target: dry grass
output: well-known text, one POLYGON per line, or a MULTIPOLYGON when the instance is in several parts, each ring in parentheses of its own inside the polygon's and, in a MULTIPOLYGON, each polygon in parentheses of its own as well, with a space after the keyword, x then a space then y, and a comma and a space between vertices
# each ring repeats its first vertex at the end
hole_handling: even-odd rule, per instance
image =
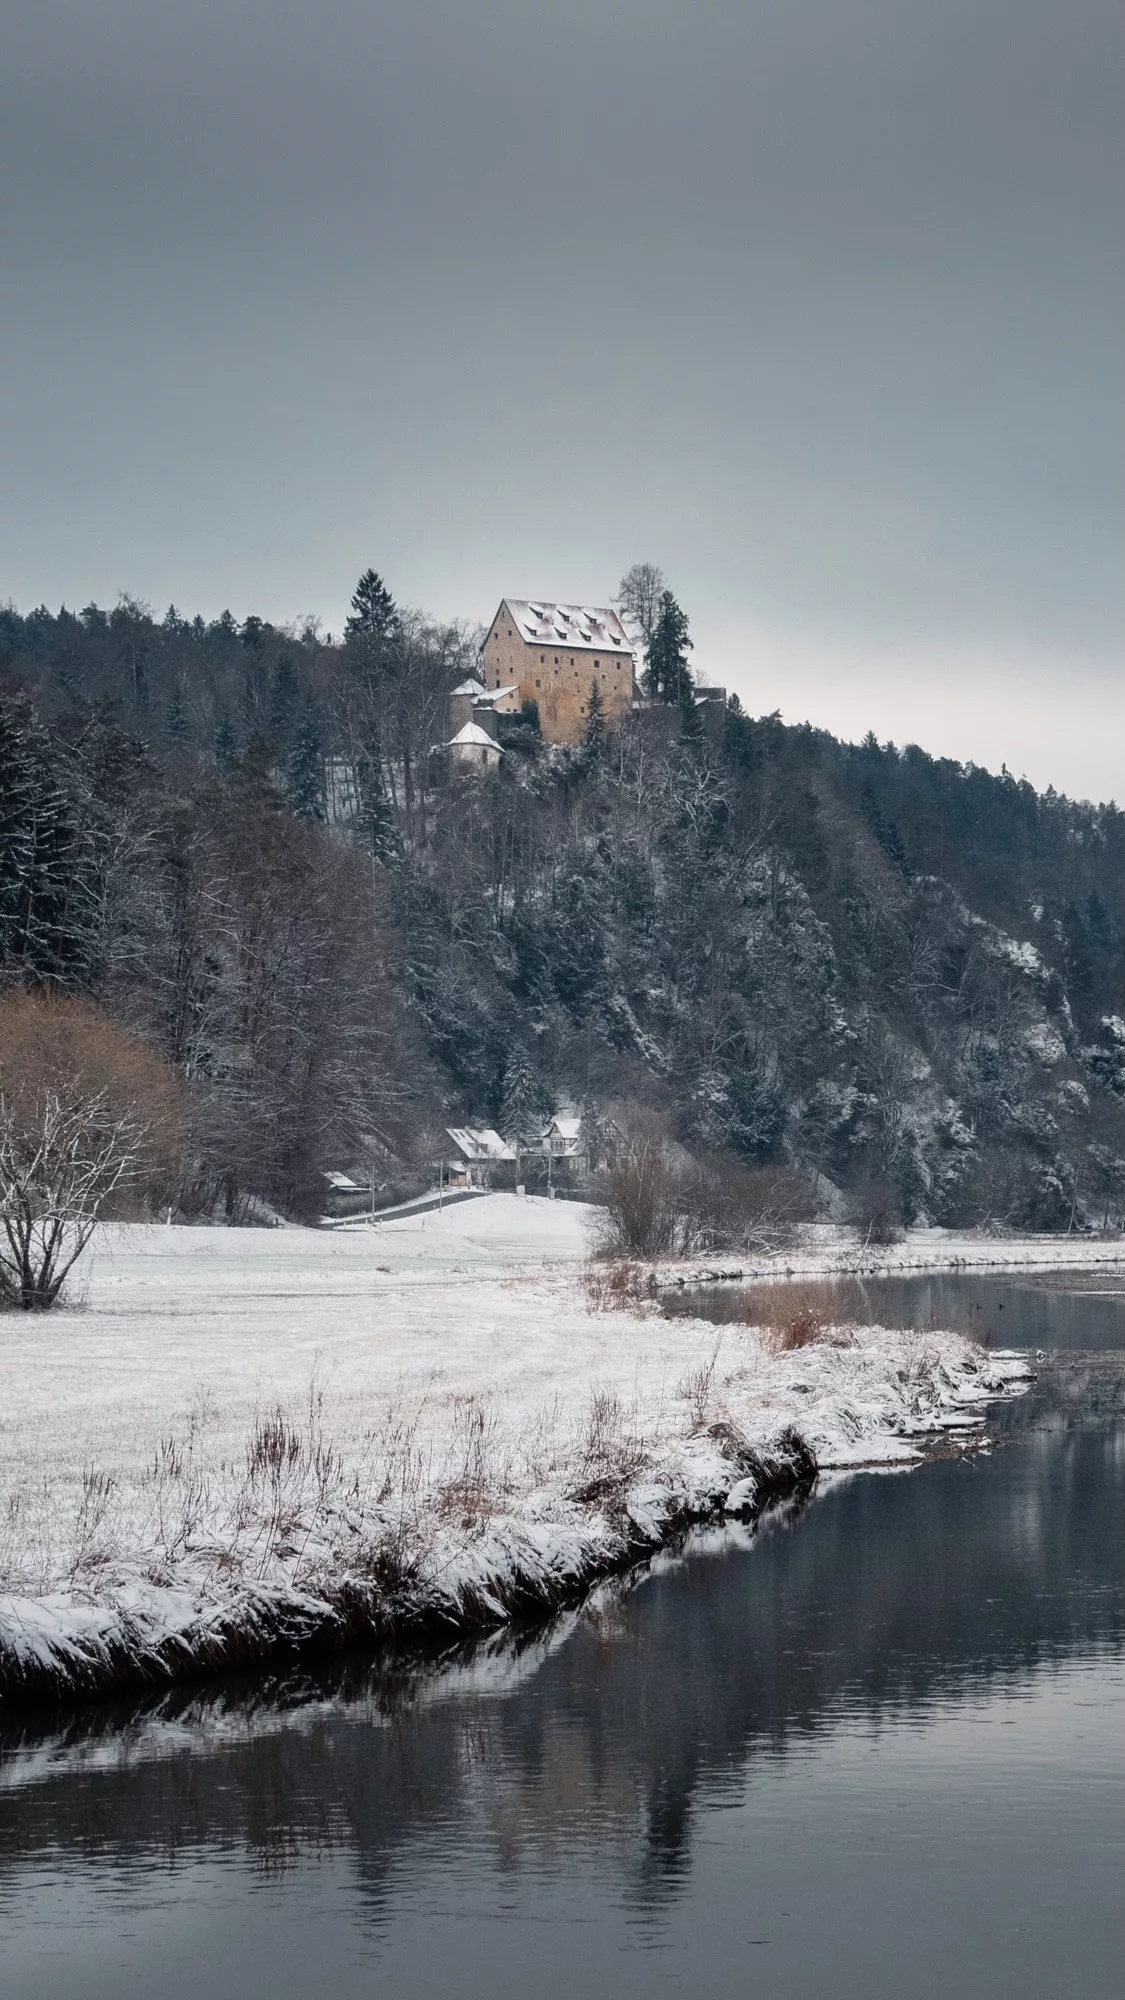
POLYGON ((455 1399, 453 1425, 448 1455, 448 1469, 437 1484, 432 1505, 438 1518, 453 1523, 468 1533, 479 1529, 483 1523, 499 1511, 509 1482, 503 1462, 496 1415, 476 1394, 455 1399))
POLYGON ((754 1304, 754 1321, 768 1337, 768 1343, 775 1352, 788 1352, 802 1349, 822 1340, 835 1325, 839 1315, 838 1301, 832 1296, 833 1288, 807 1284, 771 1286, 754 1304))
POLYGON ((617 1393, 596 1387, 591 1394, 578 1444, 577 1478, 569 1493, 570 1498, 585 1504, 600 1504, 611 1512, 622 1504, 628 1488, 646 1463, 646 1453, 624 1412, 617 1393))
POLYGON ((686 1372, 679 1385, 678 1392, 680 1398, 688 1404, 691 1411, 691 1430, 696 1433, 704 1431, 710 1426, 714 1413, 715 1376, 723 1338, 720 1333, 707 1360, 697 1364, 686 1372))
POLYGON ((718 1289, 685 1288, 662 1299, 662 1308, 667 1317, 702 1316, 720 1324, 742 1325, 758 1329, 773 1352, 795 1351, 821 1341, 842 1344, 857 1325, 868 1323, 871 1315, 858 1286, 845 1280, 793 1281, 718 1289))
POLYGON ((602 1262, 591 1259, 583 1268, 581 1282, 588 1309, 594 1312, 623 1311, 634 1313, 657 1298, 656 1274, 631 1260, 618 1258, 602 1262))

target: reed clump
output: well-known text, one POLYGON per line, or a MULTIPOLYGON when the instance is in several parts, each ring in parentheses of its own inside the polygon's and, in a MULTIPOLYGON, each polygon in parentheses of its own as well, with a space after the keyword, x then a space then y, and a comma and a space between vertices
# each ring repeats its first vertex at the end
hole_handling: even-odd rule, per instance
POLYGON ((581 1280, 583 1292, 589 1310, 596 1312, 621 1311, 635 1313, 656 1298, 658 1290, 655 1272, 629 1259, 616 1258, 604 1261, 591 1259, 584 1266, 581 1280))
POLYGON ((830 1287, 808 1284, 785 1284, 770 1287, 754 1299, 751 1320, 767 1337, 768 1344, 774 1352, 798 1351, 823 1340, 834 1327, 838 1316, 838 1307, 830 1287))

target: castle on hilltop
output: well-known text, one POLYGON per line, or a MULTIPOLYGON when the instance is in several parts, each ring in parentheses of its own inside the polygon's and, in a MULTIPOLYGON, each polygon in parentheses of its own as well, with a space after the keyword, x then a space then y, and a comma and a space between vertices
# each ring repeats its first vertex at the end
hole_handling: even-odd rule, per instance
POLYGON ((487 694, 508 693, 513 709, 532 699, 537 704, 542 735, 546 742, 575 745, 583 741, 592 686, 597 681, 607 722, 629 711, 634 701, 634 647, 617 613, 612 608, 565 605, 538 600, 503 599, 481 647, 483 677, 487 694))

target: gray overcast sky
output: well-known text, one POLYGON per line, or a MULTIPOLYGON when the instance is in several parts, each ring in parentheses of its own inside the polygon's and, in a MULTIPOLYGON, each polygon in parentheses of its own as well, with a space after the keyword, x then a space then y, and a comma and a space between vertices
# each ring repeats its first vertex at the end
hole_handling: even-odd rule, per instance
POLYGON ((1075 792, 1125 799, 1122 545, 1122 7, 1112 0, 366 0, 0 0, 0 285, 2 292, 0 591, 20 604, 112 602, 119 589, 193 612, 318 613, 338 629, 356 575, 372 562, 404 602, 485 618, 504 592, 605 602, 629 561, 659 561, 691 616, 699 670, 737 687, 747 705, 1015 769, 1075 792))

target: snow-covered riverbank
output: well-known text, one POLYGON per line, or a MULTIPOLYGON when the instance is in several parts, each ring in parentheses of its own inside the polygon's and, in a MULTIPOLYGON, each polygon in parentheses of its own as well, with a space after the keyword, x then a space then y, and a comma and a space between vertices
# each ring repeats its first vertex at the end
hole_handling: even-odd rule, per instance
POLYGON ((748 1280, 817 1279, 838 1276, 870 1277, 919 1275, 942 1272, 1048 1272, 1054 1270, 1125 1270, 1125 1241, 1122 1237, 1012 1236, 962 1233, 938 1228, 913 1229, 896 1242, 883 1245, 860 1239, 854 1230, 838 1225, 806 1225, 796 1232, 793 1241, 781 1250, 679 1259, 657 1268, 660 1286, 679 1286, 717 1278, 748 1280))
POLYGON ((751 1330, 592 1308, 583 1283, 586 1213, 580 1205, 496 1196, 370 1230, 245 1232, 118 1227, 100 1230, 77 1306, 48 1315, 0 1319, 0 1680, 6 1701, 55 1685, 95 1689, 266 1656, 280 1645, 435 1622, 483 1623, 566 1600, 591 1580, 662 1544, 688 1519, 723 1507, 749 1510, 815 1468, 904 1461, 925 1433, 977 1423, 987 1398, 1019 1386, 1028 1370, 1018 1357, 978 1351, 957 1335, 859 1330, 781 1354, 751 1330))

